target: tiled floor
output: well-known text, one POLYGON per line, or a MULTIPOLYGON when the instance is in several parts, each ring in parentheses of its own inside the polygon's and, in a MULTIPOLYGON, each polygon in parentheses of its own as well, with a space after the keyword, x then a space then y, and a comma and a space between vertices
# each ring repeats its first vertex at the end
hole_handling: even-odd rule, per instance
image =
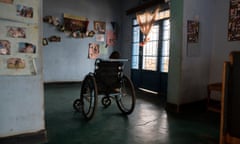
POLYGON ((114 101, 110 107, 104 109, 100 102, 99 104, 96 113, 91 121, 87 122, 81 114, 82 113, 75 112, 72 106, 74 100, 79 97, 80 88, 80 84, 77 83, 73 84, 45 84, 45 113, 46 125, 48 140, 48 144, 218 144, 219 135, 220 115, 216 113, 196 110, 196 111, 176 113, 166 111, 164 107, 165 103, 165 99, 163 96, 155 95, 137 91, 137 97, 136 106, 134 112, 127 117, 122 115, 115 102, 114 101))

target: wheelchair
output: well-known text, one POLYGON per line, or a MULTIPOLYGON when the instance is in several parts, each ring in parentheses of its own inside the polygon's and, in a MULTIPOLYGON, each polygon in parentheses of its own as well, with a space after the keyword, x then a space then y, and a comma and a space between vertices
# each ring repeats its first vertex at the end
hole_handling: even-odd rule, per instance
POLYGON ((134 109, 136 100, 135 91, 134 87, 131 80, 127 76, 123 74, 124 62, 127 60, 119 59, 110 59, 106 60, 100 59, 95 59, 95 67, 94 71, 87 74, 82 82, 80 94, 80 98, 76 99, 73 103, 73 108, 77 111, 82 113, 84 117, 88 120, 92 119, 94 115, 98 104, 98 100, 99 96, 102 96, 101 103, 106 108, 110 106, 113 100, 115 100, 119 109, 124 115, 128 115, 132 113, 134 109))

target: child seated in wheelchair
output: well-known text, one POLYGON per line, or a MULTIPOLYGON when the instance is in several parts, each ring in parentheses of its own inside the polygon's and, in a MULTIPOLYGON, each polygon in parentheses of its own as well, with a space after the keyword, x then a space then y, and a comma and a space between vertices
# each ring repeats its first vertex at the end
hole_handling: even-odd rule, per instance
POLYGON ((117 51, 113 51, 109 57, 109 59, 120 59, 120 53, 117 51))
MULTIPOLYGON (((96 60, 95 67, 95 75, 97 86, 98 84, 99 93, 103 93, 107 95, 111 93, 116 93, 116 89, 120 87, 120 81, 122 77, 123 73, 123 63, 119 61, 112 61, 96 60)), ((113 51, 109 57, 109 59, 119 59, 120 57, 120 53, 116 51, 113 51)))

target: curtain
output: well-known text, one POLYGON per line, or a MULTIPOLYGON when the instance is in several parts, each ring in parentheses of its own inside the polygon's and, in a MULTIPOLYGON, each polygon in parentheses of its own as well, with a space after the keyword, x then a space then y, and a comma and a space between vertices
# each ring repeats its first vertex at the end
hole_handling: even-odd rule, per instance
POLYGON ((159 12, 159 8, 157 8, 153 13, 149 11, 147 11, 143 13, 136 13, 137 21, 140 27, 141 32, 143 33, 145 37, 143 41, 142 43, 141 41, 140 45, 144 46, 143 45, 149 40, 148 35, 154 22, 158 12, 159 12))

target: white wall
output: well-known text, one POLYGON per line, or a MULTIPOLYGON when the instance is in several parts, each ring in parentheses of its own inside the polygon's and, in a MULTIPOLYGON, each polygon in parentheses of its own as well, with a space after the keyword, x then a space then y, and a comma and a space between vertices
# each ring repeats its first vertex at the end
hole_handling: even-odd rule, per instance
MULTIPOLYGON (((95 37, 91 38, 87 38, 81 39, 70 38, 62 32, 57 31, 55 27, 44 22, 44 37, 48 38, 53 35, 61 36, 61 43, 51 43, 43 48, 43 56, 44 78, 44 82, 53 82, 82 81, 85 75, 90 72, 94 70, 94 64, 95 60, 87 59, 88 51, 88 43, 96 42, 95 37)), ((78 1, 74 0, 43 0, 43 16, 51 15, 57 17, 61 20, 64 13, 72 14, 73 15, 87 17, 90 23, 89 22, 88 30, 93 30, 93 20, 106 21, 107 30, 112 28, 110 22, 115 21, 120 25, 119 33, 122 27, 121 27, 120 23, 121 19, 121 1, 117 0, 82 0, 78 1)), ((115 46, 107 48, 107 54, 101 55, 101 58, 107 58, 113 49, 117 49, 116 50, 120 49, 120 43, 121 39, 119 38, 115 46)), ((118 36, 122 35, 120 32, 118 36)))
POLYGON ((172 19, 171 52, 170 66, 169 77, 168 94, 167 98, 169 103, 177 104, 178 105, 205 99, 207 95, 207 84, 214 82, 222 82, 223 62, 230 59, 228 57, 230 52, 235 50, 239 50, 239 41, 231 42, 227 40, 228 28, 228 21, 229 1, 221 0, 185 0, 181 2, 176 0, 171 0, 171 11, 176 14, 177 12, 177 16, 171 15, 172 19), (186 40, 187 38, 187 20, 199 20, 200 24, 200 36, 198 44, 188 44, 186 40), (183 3, 183 14, 182 23, 180 19, 177 23, 175 20, 181 18, 181 4, 178 3, 183 3), (182 24, 182 35, 176 27, 182 24), (182 36, 182 42, 176 41, 176 37, 180 37, 179 40, 182 36), (178 55, 180 50, 181 56, 178 55))
MULTIPOLYGON (((45 129, 44 110, 44 105, 43 82, 42 78, 41 47, 41 40, 38 40, 39 42, 38 46, 39 50, 39 56, 36 61, 38 73, 33 76, 29 75, 25 76, 0 76, 0 133, 0 137, 3 137, 15 135, 40 131, 45 129)), ((41 18, 42 1, 36 0, 39 6, 39 12, 34 14, 40 15, 41 18)), ((40 20, 38 20, 39 24, 39 37, 41 37, 42 26, 40 20)))
POLYGON ((214 29, 213 34, 213 47, 211 50, 210 72, 210 74, 209 82, 221 82, 222 80, 223 66, 223 62, 229 60, 229 54, 231 51, 240 50, 240 41, 228 41, 227 37, 228 31, 228 25, 229 7, 229 3, 231 2, 224 0, 216 0, 215 5, 215 12, 213 24, 214 29))
POLYGON ((197 101, 206 98, 207 94, 207 85, 209 81, 210 58, 211 54, 211 50, 213 46, 214 41, 213 40, 214 33, 213 24, 215 17, 214 8, 215 10, 215 0, 184 0, 183 13, 183 36, 182 34, 183 40, 182 58, 181 77, 181 89, 179 102, 180 104, 185 103, 197 101), (199 41, 196 43, 187 43, 187 20, 196 20, 200 22, 199 41))
POLYGON ((168 81, 167 100, 168 103, 177 104, 179 104, 180 98, 181 82, 181 78, 182 70, 181 72, 182 66, 182 55, 183 37, 182 39, 183 31, 182 29, 183 25, 183 2, 178 0, 171 0, 170 9, 171 16, 170 17, 171 30, 170 37, 170 55, 169 66, 168 81))

